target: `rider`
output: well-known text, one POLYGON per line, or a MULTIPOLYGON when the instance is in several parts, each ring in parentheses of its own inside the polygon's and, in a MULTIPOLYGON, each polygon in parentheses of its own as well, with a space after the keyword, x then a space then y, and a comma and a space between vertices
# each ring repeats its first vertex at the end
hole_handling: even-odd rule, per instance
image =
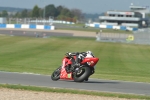
MULTIPOLYGON (((94 57, 93 53, 91 51, 88 51, 84 52, 77 52, 71 53, 67 53, 67 55, 72 56, 76 56, 75 63, 72 64, 74 65, 72 65, 74 70, 74 68, 76 68, 80 67, 80 61, 81 63, 83 59, 87 57, 94 57)), ((94 69, 93 72, 91 73, 92 75, 95 71, 94 69)), ((84 80, 87 81, 88 81, 88 77, 87 79, 84 80)))
POLYGON ((85 52, 79 52, 67 53, 69 56, 76 56, 75 63, 74 62, 73 67, 79 67, 80 66, 80 62, 82 62, 82 60, 86 57, 94 57, 93 53, 91 51, 87 51, 85 52))

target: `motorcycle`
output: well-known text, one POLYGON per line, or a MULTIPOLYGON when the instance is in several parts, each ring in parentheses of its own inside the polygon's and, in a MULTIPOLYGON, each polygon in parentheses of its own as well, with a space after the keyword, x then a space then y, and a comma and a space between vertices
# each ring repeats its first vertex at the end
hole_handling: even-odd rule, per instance
POLYGON ((71 66, 75 63, 76 56, 70 56, 66 55, 63 59, 62 62, 62 66, 61 66, 54 71, 51 76, 51 79, 54 81, 56 81, 60 79, 65 80, 74 80, 76 82, 80 82, 87 81, 90 76, 94 73, 94 67, 97 63, 99 60, 99 58, 95 57, 85 57, 80 64, 80 66, 79 67, 75 67, 71 66))

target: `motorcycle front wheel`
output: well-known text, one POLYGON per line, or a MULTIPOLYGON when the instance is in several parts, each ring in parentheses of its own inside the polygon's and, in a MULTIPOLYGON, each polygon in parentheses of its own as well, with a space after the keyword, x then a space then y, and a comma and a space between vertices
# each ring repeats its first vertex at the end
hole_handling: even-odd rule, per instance
POLYGON ((52 73, 51 78, 53 81, 56 81, 60 79, 61 67, 58 68, 52 73))
POLYGON ((82 68, 78 68, 80 69, 76 72, 75 73, 73 76, 74 77, 74 81, 77 82, 82 82, 86 79, 91 75, 91 71, 89 67, 80 67, 82 68))

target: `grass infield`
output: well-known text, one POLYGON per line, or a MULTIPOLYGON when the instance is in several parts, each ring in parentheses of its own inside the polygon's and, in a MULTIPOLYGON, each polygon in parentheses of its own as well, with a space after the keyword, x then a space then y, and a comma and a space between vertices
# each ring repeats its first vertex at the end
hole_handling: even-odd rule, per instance
POLYGON ((123 44, 121 43, 113 43, 97 42, 96 43, 95 38, 90 38, 68 37, 58 37, 44 38, 22 37, 14 37, 1 35, 0 38, 0 71, 20 72, 24 72, 35 73, 51 75, 51 74, 56 68, 60 66, 65 53, 68 52, 85 51, 89 50, 93 51, 93 52, 95 56, 100 58, 100 60, 97 65, 95 74, 90 77, 94 78, 104 79, 121 80, 128 81, 145 82, 149 82, 150 84, 150 55, 150 46, 146 45, 123 44))

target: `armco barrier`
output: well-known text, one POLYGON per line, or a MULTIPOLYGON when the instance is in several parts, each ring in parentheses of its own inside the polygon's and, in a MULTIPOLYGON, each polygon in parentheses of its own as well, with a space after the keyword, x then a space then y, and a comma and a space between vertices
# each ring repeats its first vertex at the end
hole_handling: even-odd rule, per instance
POLYGON ((95 24, 84 24, 88 27, 102 28, 113 29, 119 30, 123 30, 136 31, 138 30, 138 28, 134 28, 123 26, 119 26, 109 25, 95 24))
POLYGON ((22 29, 40 29, 51 30, 55 30, 55 26, 43 25, 27 24, 0 24, 0 28, 9 28, 22 29))

